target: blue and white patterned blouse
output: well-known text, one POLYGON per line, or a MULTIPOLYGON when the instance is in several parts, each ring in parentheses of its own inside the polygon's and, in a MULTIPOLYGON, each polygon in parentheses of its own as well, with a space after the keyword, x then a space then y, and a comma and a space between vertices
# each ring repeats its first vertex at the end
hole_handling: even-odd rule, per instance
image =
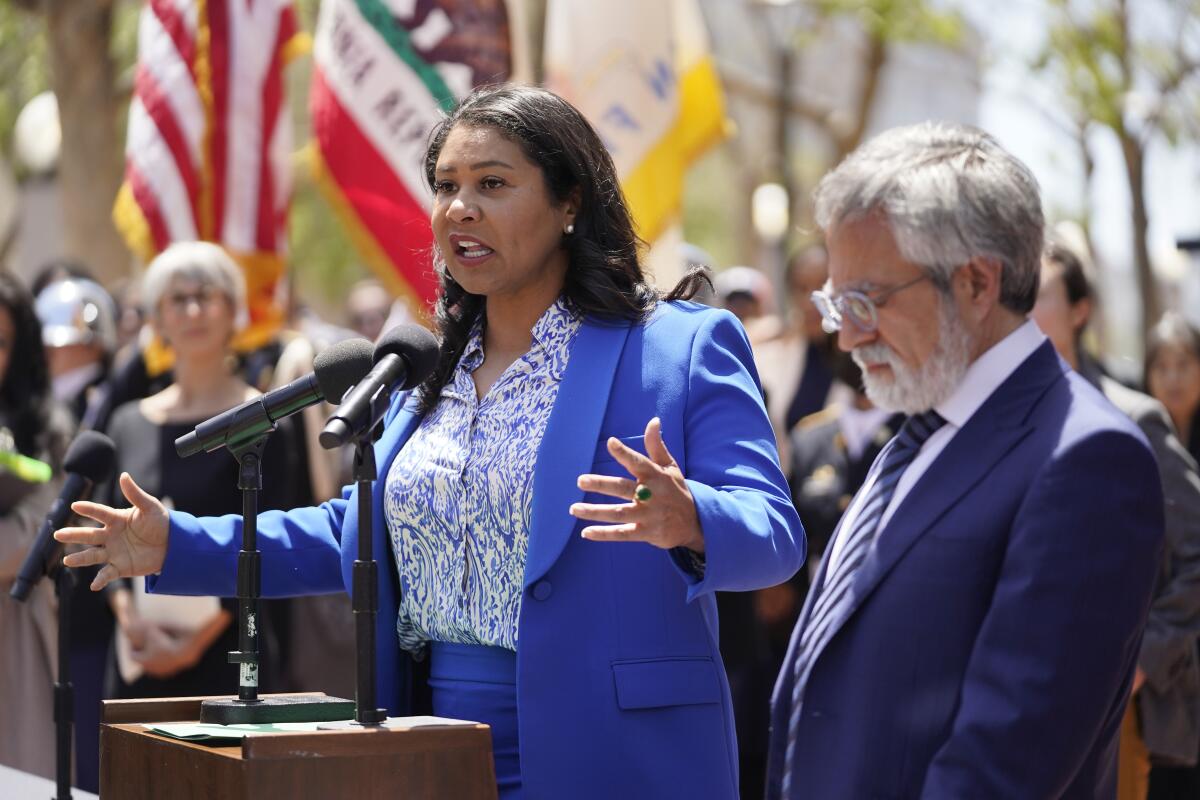
POLYGON ((385 482, 385 515, 400 577, 402 599, 396 624, 401 648, 416 653, 429 641, 483 644, 516 650, 517 628, 531 519, 533 475, 537 454, 582 317, 561 298, 533 325, 531 350, 508 366, 483 399, 478 401, 471 373, 484 361, 481 326, 474 329, 453 375, 441 392, 439 402, 425 417, 395 459, 385 482))

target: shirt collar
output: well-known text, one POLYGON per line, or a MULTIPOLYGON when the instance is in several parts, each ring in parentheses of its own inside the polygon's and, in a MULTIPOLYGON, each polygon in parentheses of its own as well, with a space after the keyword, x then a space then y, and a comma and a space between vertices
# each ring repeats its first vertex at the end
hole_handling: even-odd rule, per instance
POLYGON ((462 355, 459 361, 459 370, 470 374, 482 364, 484 357, 482 337, 483 333, 483 316, 482 313, 473 325, 462 355))
POLYGON ((544 350, 551 351, 562 347, 570 338, 581 317, 575 312, 571 303, 564 296, 560 296, 543 314, 532 328, 532 347, 540 347, 544 350))
MULTIPOLYGON (((541 351, 549 358, 551 375, 557 380, 561 380, 566 364, 569 345, 583 318, 565 296, 560 296, 539 318, 531 330, 531 345, 530 352, 541 351)), ((485 355, 483 344, 483 314, 474 324, 458 364, 458 374, 468 376, 483 363, 485 355)), ((452 384, 446 386, 454 391, 452 384)))
POLYGON ((968 368, 959 384, 947 399, 934 408, 951 425, 961 428, 988 398, 1046 339, 1032 320, 1028 320, 977 358, 968 368))

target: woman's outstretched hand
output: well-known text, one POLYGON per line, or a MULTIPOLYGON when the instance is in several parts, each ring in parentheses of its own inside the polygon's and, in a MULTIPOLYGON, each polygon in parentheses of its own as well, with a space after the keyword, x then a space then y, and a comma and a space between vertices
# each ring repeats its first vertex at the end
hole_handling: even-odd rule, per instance
POLYGON ((91 590, 97 591, 118 578, 155 574, 161 570, 166 556, 169 527, 168 512, 161 502, 141 489, 128 473, 122 473, 119 479, 120 490, 133 507, 119 510, 96 502, 78 501, 72 504, 72 510, 77 514, 100 523, 101 527, 68 527, 56 531, 54 535, 59 542, 87 545, 85 549, 65 556, 64 565, 74 568, 99 564, 104 565, 91 584, 91 590))
POLYGON ((667 449, 662 437, 660 420, 656 416, 647 424, 644 439, 649 458, 630 448, 616 438, 610 438, 607 444, 609 452, 634 477, 623 478, 591 474, 579 475, 578 485, 581 489, 618 498, 627 502, 611 504, 575 503, 568 509, 572 515, 584 520, 611 524, 586 526, 581 533, 583 538, 599 541, 645 542, 664 549, 683 546, 697 553, 704 553, 705 543, 694 500, 678 465, 667 449))

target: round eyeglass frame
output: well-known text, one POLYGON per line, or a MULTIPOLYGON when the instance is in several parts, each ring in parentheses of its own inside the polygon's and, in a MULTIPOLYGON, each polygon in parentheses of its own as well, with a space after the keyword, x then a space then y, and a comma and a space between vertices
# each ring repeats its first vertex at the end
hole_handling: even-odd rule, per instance
POLYGON ((919 277, 884 290, 873 297, 864 291, 850 290, 836 294, 820 290, 812 293, 811 299, 822 318, 822 329, 830 335, 839 332, 847 318, 864 333, 874 333, 878 327, 878 309, 882 307, 890 297, 902 290, 932 278, 929 274, 923 274, 919 277))

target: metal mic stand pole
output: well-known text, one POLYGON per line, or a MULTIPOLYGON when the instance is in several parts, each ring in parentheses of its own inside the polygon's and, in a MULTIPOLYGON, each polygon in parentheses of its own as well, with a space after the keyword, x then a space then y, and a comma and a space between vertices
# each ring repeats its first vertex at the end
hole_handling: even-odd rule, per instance
POLYGON ((339 698, 311 695, 258 698, 259 659, 259 625, 258 602, 261 592, 261 554, 257 548, 258 495, 262 485, 261 459, 266 441, 266 434, 227 448, 239 463, 239 487, 243 494, 243 528, 242 547, 238 557, 237 591, 238 601, 238 650, 229 653, 229 662, 239 664, 239 690, 237 699, 212 699, 201 702, 200 722, 220 724, 255 724, 285 722, 315 722, 344 719, 350 716, 350 703, 339 698))
POLYGON ((53 710, 56 738, 56 789, 55 800, 71 800, 71 778, 73 715, 73 685, 70 678, 70 627, 72 595, 76 580, 73 571, 62 564, 60 554, 50 572, 54 580, 57 603, 58 646, 57 663, 57 678, 54 685, 54 701, 53 710))
POLYGON ((372 487, 378 476, 372 437, 369 433, 356 440, 353 467, 353 478, 356 483, 358 499, 358 551, 352 574, 352 603, 356 632, 356 712, 354 722, 323 724, 321 729, 336 729, 350 727, 378 727, 384 723, 387 716, 386 709, 377 707, 376 642, 375 624, 378 612, 378 565, 373 554, 373 536, 374 528, 372 487))

